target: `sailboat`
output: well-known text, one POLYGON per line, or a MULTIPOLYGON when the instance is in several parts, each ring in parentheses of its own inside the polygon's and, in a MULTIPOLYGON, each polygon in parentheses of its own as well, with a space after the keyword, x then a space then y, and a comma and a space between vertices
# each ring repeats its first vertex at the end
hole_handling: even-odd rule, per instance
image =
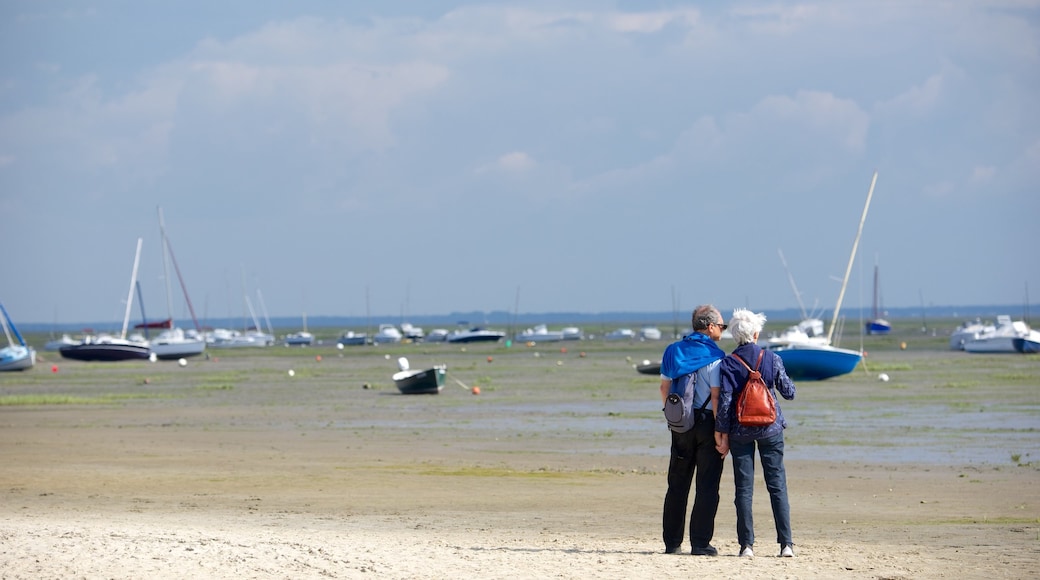
POLYGON ((0 371, 20 371, 30 369, 34 365, 36 353, 34 349, 28 346, 10 318, 2 303, 0 303, 0 311, 2 315, 0 321, 10 346, 0 349, 0 371), (15 340, 12 340, 12 332, 15 340))
POLYGON ((883 335, 888 334, 891 330, 891 325, 888 321, 881 318, 883 310, 880 306, 880 298, 879 269, 877 263, 875 263, 873 285, 873 302, 871 319, 865 323, 867 333, 873 335, 883 335))
POLYGON ((164 278, 166 283, 167 319, 160 323, 163 329, 151 342, 151 349, 159 360, 175 360, 199 355, 204 352, 206 344, 199 332, 198 322, 195 318, 179 268, 176 263, 166 232, 162 207, 157 209, 161 236, 164 278), (171 278, 169 271, 169 263, 173 259, 178 279, 195 323, 196 331, 190 335, 180 328, 174 326, 173 321, 171 278))
POLYGON ((877 179, 876 170, 872 178, 847 267, 834 311, 832 321, 826 337, 821 339, 813 337, 792 337, 786 340, 770 341, 767 347, 779 355, 790 378, 794 380, 823 380, 852 372, 862 359, 862 352, 833 346, 832 341, 835 329, 838 323, 840 311, 865 221, 877 179))
POLYGON ((126 303, 126 309, 121 333, 119 337, 104 334, 96 336, 87 336, 79 343, 62 346, 59 351, 63 358, 85 361, 114 361, 148 359, 151 355, 151 349, 147 343, 129 340, 126 338, 135 287, 143 239, 138 238, 129 292, 126 303))

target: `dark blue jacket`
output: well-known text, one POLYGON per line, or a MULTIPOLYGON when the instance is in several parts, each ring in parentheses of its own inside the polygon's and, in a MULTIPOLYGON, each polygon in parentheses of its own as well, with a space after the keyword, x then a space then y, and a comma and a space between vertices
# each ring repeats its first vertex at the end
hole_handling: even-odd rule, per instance
MULTIPOLYGON (((740 425, 736 419, 736 403, 750 373, 742 364, 731 356, 726 356, 720 363, 720 386, 719 407, 716 420, 716 432, 729 433, 731 440, 742 442, 772 437, 783 432, 787 425, 780 406, 777 401, 777 416, 773 424, 765 426, 750 426, 740 425)), ((775 397, 774 388, 784 399, 793 400, 795 396, 795 386, 788 376, 779 355, 766 349, 759 370, 771 393, 775 397)), ((751 368, 755 367, 761 347, 753 342, 736 348, 733 352, 742 358, 751 368)))

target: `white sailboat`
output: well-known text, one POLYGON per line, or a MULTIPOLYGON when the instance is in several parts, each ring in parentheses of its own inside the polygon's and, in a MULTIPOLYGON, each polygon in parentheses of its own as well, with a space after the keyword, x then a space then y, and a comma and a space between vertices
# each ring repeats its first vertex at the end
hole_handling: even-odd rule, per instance
POLYGON ((134 340, 127 340, 127 332, 135 287, 143 240, 139 237, 137 244, 123 324, 121 334, 117 337, 105 334, 85 337, 80 343, 62 346, 59 351, 63 358, 85 361, 115 361, 147 359, 151 356, 151 349, 147 343, 134 340))
MULTIPOLYGON (((205 351, 206 341, 198 334, 198 326, 196 321, 196 332, 189 336, 184 330, 173 325, 173 317, 171 279, 169 271, 169 264, 172 254, 165 228, 163 212, 161 206, 158 210, 158 215, 162 246, 163 269, 166 286, 166 297, 168 316, 165 327, 150 343, 152 350, 158 359, 165 360, 175 360, 200 355, 205 351)), ((178 267, 177 275, 186 299, 190 302, 178 267)))

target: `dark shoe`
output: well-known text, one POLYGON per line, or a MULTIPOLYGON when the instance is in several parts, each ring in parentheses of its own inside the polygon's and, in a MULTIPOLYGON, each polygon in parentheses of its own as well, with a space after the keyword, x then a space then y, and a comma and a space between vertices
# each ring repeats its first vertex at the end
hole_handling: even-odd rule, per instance
POLYGON ((717 556, 718 552, 716 548, 710 545, 705 545, 707 546, 693 547, 692 554, 696 556, 717 556))
POLYGON ((677 546, 675 547, 666 547, 665 551, 663 552, 666 554, 681 554, 682 552, 682 548, 681 546, 677 546))

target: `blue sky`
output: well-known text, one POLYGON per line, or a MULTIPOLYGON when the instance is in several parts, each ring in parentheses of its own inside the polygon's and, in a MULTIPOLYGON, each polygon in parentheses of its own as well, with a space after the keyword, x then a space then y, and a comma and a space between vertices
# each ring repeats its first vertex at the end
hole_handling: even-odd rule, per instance
MULTIPOLYGON (((0 297, 16 322, 122 321, 137 237, 145 238, 139 275, 150 315, 166 316, 157 206, 163 208, 169 237, 197 313, 206 317, 241 316, 245 294, 256 304, 258 288, 271 316, 446 314, 458 311, 587 312, 672 310, 673 292, 684 311, 701 302, 768 310, 798 306, 777 251, 782 249, 807 308, 834 307, 872 174, 879 175, 844 307, 870 306, 873 263, 879 263, 885 306, 1022 304, 1027 287, 1040 296, 1040 260, 1036 259, 1040 169, 1040 2, 589 2, 551 2, 3 2, 0 6, 0 208, 5 254, 0 297)), ((174 317, 188 316, 175 284, 174 317)))

